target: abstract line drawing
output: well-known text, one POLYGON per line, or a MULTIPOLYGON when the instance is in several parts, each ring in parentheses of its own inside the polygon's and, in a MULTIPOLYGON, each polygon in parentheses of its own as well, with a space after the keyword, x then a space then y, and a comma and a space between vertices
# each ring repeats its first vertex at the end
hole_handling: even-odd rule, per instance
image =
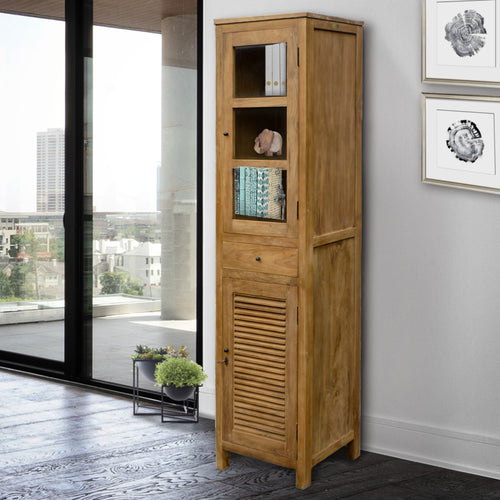
POLYGON ((481 133, 475 123, 469 120, 461 120, 452 124, 448 129, 449 138, 446 142, 447 146, 455 155, 461 161, 474 163, 483 154, 484 148, 484 142, 482 138, 481 133))
POLYGON ((459 57, 473 56, 479 52, 485 44, 485 40, 486 30, 484 26, 484 17, 474 10, 465 10, 463 14, 459 13, 446 25, 445 30, 446 35, 445 39, 450 42, 453 49, 459 57))

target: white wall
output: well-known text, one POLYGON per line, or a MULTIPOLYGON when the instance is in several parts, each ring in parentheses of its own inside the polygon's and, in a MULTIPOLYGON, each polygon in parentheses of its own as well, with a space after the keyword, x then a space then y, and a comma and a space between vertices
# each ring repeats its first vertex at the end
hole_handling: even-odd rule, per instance
POLYGON ((215 326, 215 35, 213 20, 218 18, 308 11, 365 21, 364 138, 364 210, 362 362, 362 449, 500 478, 500 196, 421 184, 420 179, 420 92, 475 93, 500 95, 500 90, 422 84, 420 77, 420 0, 301 0, 236 2, 232 0, 205 1, 204 47, 204 364, 210 375, 202 397, 202 413, 214 416, 215 326))

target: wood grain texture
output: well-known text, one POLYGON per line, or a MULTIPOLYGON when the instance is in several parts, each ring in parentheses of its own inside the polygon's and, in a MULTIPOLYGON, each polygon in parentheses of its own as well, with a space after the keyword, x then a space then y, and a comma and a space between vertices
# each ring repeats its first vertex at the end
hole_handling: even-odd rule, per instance
MULTIPOLYGON (((197 14, 197 4, 195 0, 185 0, 181 2, 174 0, 149 0, 145 2, 138 2, 134 0, 101 0, 94 3, 94 24, 125 29, 131 29, 144 31, 161 32, 161 22, 165 17, 192 14, 197 14)), ((2 11, 17 14, 63 20, 65 16, 63 0, 45 0, 41 2, 37 0, 2 0, 1 5, 2 11)))
POLYGON ((296 327, 294 314, 296 310, 296 288, 276 284, 249 282, 225 279, 223 296, 224 332, 224 346, 228 360, 227 365, 223 364, 223 397, 226 403, 222 433, 223 440, 251 450, 277 454, 293 461, 295 457, 296 443, 295 429, 296 423, 296 375, 293 360, 296 355, 296 327))
POLYGON ((133 416, 131 399, 0 369, 0 393, 4 396, 0 410, 0 499, 50 500, 157 499, 191 500, 264 498, 283 499, 301 498, 416 499, 473 499, 500 498, 500 485, 499 481, 364 452, 357 462, 350 462, 344 449, 327 458, 313 469, 313 483, 306 492, 295 489, 295 475, 292 469, 236 454, 232 454, 232 466, 223 471, 217 470, 215 455, 215 428, 214 421, 203 419, 197 424, 161 424, 158 416, 133 416))
POLYGON ((223 244, 223 255, 224 267, 248 270, 255 272, 269 273, 290 276, 297 276, 298 272, 298 252, 297 248, 286 248, 275 246, 270 246, 259 244, 234 243, 225 241, 223 244))
POLYGON ((218 287, 217 335, 219 339, 217 354, 220 363, 223 345, 241 348, 241 338, 245 340, 246 358, 241 361, 247 377, 256 377, 262 365, 249 361, 249 352, 264 356, 266 348, 256 333, 265 324, 268 341, 274 341, 279 319, 273 317, 241 321, 233 303, 242 281, 254 299, 266 299, 272 286, 295 291, 296 312, 287 306, 285 342, 279 364, 274 357, 266 371, 269 379, 257 386, 244 386, 229 372, 219 365, 217 386, 230 406, 218 405, 220 452, 235 451, 296 468, 296 486, 306 488, 311 484, 312 466, 343 446, 349 443, 349 457, 356 458, 359 454, 359 371, 361 244, 361 122, 362 61, 361 24, 320 16, 298 16, 294 14, 230 22, 217 21, 218 48, 221 52, 218 62, 218 130, 227 132, 223 139, 218 133, 218 259, 217 263, 218 287), (278 165, 287 172, 287 217, 282 223, 244 219, 233 214, 233 169, 241 165, 261 166, 251 149, 254 133, 266 123, 278 127, 286 142, 283 159, 261 159, 264 166, 278 165), (235 75, 244 76, 243 67, 233 68, 235 48, 252 46, 253 58, 264 44, 287 42, 287 96, 263 98, 259 87, 239 85, 242 93, 234 97, 235 75), (288 401, 294 403, 294 431, 284 430, 282 406, 272 400, 271 380, 279 380, 286 386, 295 388, 288 401), (245 428, 243 436, 234 425, 236 413, 245 428), (280 440, 269 438, 286 436, 290 443, 277 445, 280 440), (257 445, 255 435, 265 432, 257 445), (282 372, 283 363, 293 367, 282 372), (250 87, 257 94, 253 97, 248 95, 250 87), (257 387, 262 393, 251 393, 257 387))
POLYGON ((352 386, 355 381, 355 372, 358 368, 354 358, 355 348, 354 344, 355 340, 355 268, 354 239, 348 239, 343 241, 319 247, 314 250, 314 353, 313 394, 313 456, 324 456, 324 452, 332 443, 353 431, 353 415, 352 386))
POLYGON ((311 63, 314 69, 310 72, 309 105, 310 121, 308 129, 309 151, 309 164, 312 168, 311 177, 311 195, 314 234, 319 235, 355 226, 356 178, 356 78, 356 65, 354 64, 356 52, 356 34, 314 28, 311 48, 313 56, 311 63))
POLYGON ((266 16, 260 16, 246 17, 223 19, 217 19, 213 21, 217 25, 241 23, 246 23, 250 22, 253 23, 261 21, 270 21, 294 19, 303 19, 305 18, 323 20, 334 22, 339 22, 353 24, 358 26, 362 26, 363 22, 351 20, 330 16, 307 12, 299 13, 281 14, 266 16))

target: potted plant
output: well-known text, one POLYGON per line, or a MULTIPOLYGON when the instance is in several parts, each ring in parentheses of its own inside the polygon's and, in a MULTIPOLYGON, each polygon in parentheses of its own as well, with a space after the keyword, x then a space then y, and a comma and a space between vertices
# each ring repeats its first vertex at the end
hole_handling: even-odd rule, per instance
POLYGON ((163 360, 166 353, 166 348, 154 348, 144 345, 137 345, 131 360, 135 360, 135 365, 141 375, 154 382, 154 371, 157 363, 163 360))
POLYGON ((207 378, 207 374, 205 373, 200 365, 186 357, 177 357, 167 356, 163 361, 157 364, 155 371, 155 378, 158 386, 165 386, 165 392, 168 397, 176 401, 183 401, 192 398, 196 387, 200 385, 207 378))
POLYGON ((144 345, 137 345, 132 357, 140 373, 149 380, 155 382, 154 373, 157 364, 162 361, 168 356, 177 357, 187 357, 188 353, 185 346, 182 346, 177 352, 173 346, 155 348, 144 345))
POLYGON ((187 358, 189 354, 185 346, 181 346, 177 351, 173 346, 163 347, 150 347, 146 345, 137 345, 132 358, 135 361, 138 368, 139 372, 149 380, 153 382, 155 381, 154 372, 157 364, 162 361, 167 357, 176 357, 187 358))

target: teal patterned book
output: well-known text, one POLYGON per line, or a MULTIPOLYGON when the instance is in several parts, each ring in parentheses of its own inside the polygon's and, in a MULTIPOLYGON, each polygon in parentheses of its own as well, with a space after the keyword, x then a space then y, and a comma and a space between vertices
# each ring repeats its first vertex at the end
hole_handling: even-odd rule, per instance
POLYGON ((240 174, 240 180, 239 184, 240 188, 239 195, 239 201, 240 201, 239 205, 240 215, 246 215, 246 167, 241 167, 239 168, 240 174))
POLYGON ((252 167, 246 167, 246 211, 245 215, 254 217, 257 216, 257 169, 252 167))
POLYGON ((257 217, 267 218, 269 205, 269 169, 265 168, 258 168, 257 197, 257 217))
POLYGON ((235 168, 233 172, 234 174, 234 212, 236 215, 240 214, 240 170, 239 168, 235 168))
POLYGON ((277 220, 285 220, 285 196, 283 182, 283 170, 279 168, 253 167, 245 167, 243 166, 234 168, 234 211, 236 215, 277 220))

